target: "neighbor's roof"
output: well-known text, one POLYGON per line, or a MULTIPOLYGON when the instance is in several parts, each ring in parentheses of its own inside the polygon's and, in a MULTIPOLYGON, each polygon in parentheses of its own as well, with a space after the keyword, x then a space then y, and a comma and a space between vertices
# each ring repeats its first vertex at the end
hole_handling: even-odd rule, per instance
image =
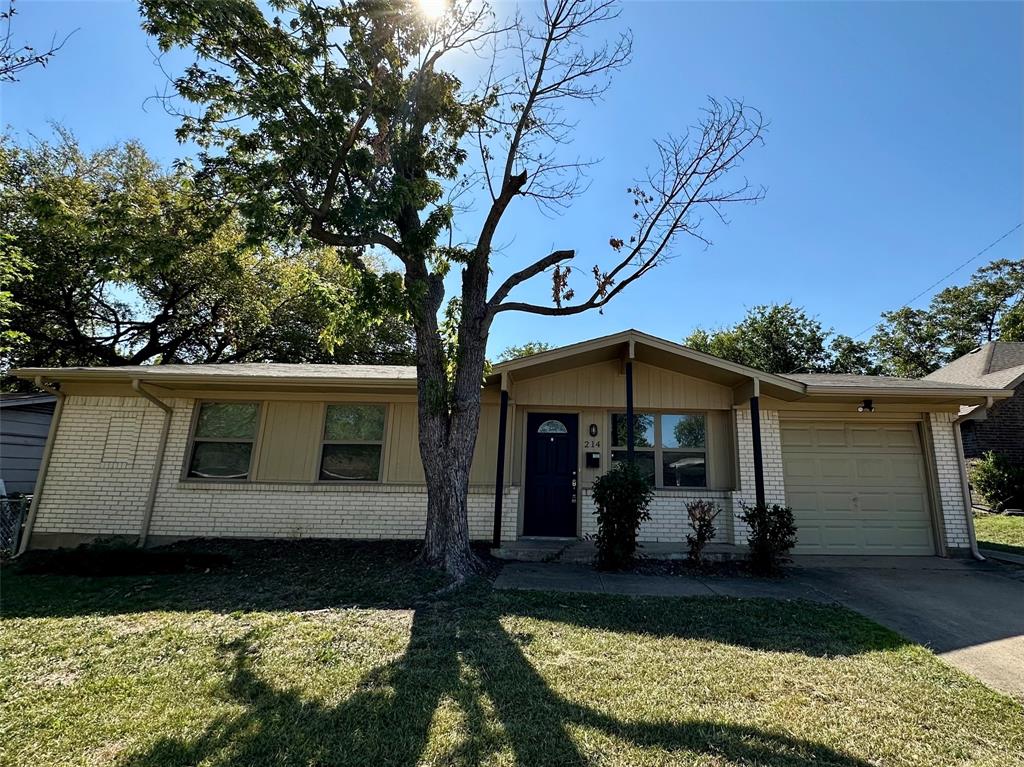
POLYGON ((0 393, 0 408, 17 407, 27 407, 51 404, 55 403, 56 397, 51 394, 30 393, 0 393))
POLYGON ((977 348, 928 375, 924 380, 936 382, 966 384, 988 388, 1013 388, 1024 379, 1024 342, 1009 342, 993 341, 977 348))

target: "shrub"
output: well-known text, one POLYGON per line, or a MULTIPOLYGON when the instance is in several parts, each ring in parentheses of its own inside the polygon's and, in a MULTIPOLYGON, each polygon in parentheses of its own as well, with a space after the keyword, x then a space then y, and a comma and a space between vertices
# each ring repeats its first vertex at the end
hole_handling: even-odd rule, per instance
POLYGON ((989 451, 980 459, 972 463, 969 470, 971 484, 994 510, 999 511, 1024 508, 1024 465, 1015 464, 1004 455, 989 451))
POLYGON ((641 522, 649 519, 648 507, 653 495, 650 483, 644 473, 634 464, 626 462, 615 465, 606 473, 595 480, 593 487, 593 499, 597 508, 598 532, 596 538, 598 568, 604 569, 622 569, 632 562, 637 547, 636 540, 641 522))
POLYGON ((764 505, 744 506, 740 518, 749 526, 749 541, 751 566, 755 572, 762 574, 774 574, 778 572, 782 563, 795 544, 797 530, 791 508, 773 504, 770 508, 764 505))
POLYGON ((690 526, 694 533, 686 536, 691 561, 699 565, 703 562, 703 550, 708 541, 714 538, 716 533, 715 520, 722 510, 713 502, 699 499, 687 503, 686 508, 690 526))

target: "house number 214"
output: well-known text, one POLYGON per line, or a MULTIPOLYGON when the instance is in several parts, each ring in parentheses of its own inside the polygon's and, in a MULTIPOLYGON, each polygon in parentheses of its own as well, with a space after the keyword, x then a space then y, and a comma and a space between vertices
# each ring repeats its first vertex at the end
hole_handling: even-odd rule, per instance
POLYGON ((600 440, 584 440, 584 448, 600 448, 601 445, 600 440))

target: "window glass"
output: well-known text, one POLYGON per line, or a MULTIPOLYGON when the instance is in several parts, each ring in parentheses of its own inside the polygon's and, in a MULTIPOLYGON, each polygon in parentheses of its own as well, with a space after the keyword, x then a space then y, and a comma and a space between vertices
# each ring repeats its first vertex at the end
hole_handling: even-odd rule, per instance
POLYGON ((364 442, 383 442, 385 414, 385 405, 332 404, 328 405, 326 414, 325 441, 364 442))
POLYGON ((543 422, 538 429, 538 433, 563 434, 567 434, 567 428, 563 423, 557 420, 551 419, 543 422))
POLYGON ((704 448, 706 443, 706 429, 705 416, 701 414, 662 414, 661 419, 661 445, 665 448, 704 448))
POLYGON ((324 444, 320 473, 320 480, 337 481, 378 481, 380 474, 381 446, 368 444, 324 444))
POLYGON ((255 437, 258 420, 258 405, 254 403, 220 403, 206 402, 201 404, 194 437, 200 438, 241 439, 251 439, 255 437))
POLYGON ((244 479, 248 478, 252 448, 252 442, 196 442, 194 446, 188 476, 199 478, 244 479))
MULTIPOLYGON (((634 462, 646 475, 651 485, 654 486, 656 481, 655 468, 656 459, 653 451, 645 451, 642 450, 634 452, 634 462)), ((613 465, 619 463, 625 463, 628 458, 628 454, 626 450, 613 450, 611 455, 613 465)))
MULTIPOLYGON (((633 418, 634 426, 634 448, 653 448, 655 444, 655 416, 648 414, 634 414, 633 418)), ((628 421, 625 413, 618 413, 612 415, 612 427, 613 445, 618 447, 627 445, 628 421)))
POLYGON ((706 472, 706 459, 704 453, 674 451, 664 450, 662 454, 663 486, 668 487, 705 487, 707 483, 706 472))

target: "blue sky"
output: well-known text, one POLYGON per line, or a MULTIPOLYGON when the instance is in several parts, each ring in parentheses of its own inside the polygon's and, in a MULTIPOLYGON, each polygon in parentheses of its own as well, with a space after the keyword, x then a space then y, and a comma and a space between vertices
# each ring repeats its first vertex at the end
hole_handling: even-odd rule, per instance
MULTIPOLYGON (((506 247, 494 260, 498 277, 555 248, 576 248, 584 270, 609 258, 608 237, 626 232, 630 205, 623 191, 651 159, 651 139, 691 125, 707 95, 740 98, 762 110, 771 123, 765 146, 752 153, 740 172, 768 189, 763 203, 731 209, 729 227, 708 225, 713 248, 683 243, 678 257, 628 289, 604 312, 563 319, 501 314, 492 330, 491 352, 530 338, 565 343, 633 327, 678 341, 697 326, 716 327, 738 321, 749 305, 791 300, 839 331, 854 334, 875 322, 881 311, 899 306, 1024 219, 1024 3, 748 3, 626 2, 621 21, 635 32, 634 58, 601 103, 582 111, 573 149, 604 160, 591 174, 591 190, 558 219, 545 217, 526 204, 515 210, 499 234, 506 247)), ((26 72, 18 84, 0 86, 0 120, 19 134, 48 135, 48 121, 62 121, 90 149, 138 137, 155 157, 168 163, 186 151, 173 139, 176 120, 147 98, 166 87, 132 2, 20 0, 16 34, 32 41, 78 29, 49 67, 26 72)), ((1023 228, 946 282, 965 281, 972 269, 996 257, 1024 258, 1023 228)), ((520 292, 527 299, 549 301, 550 284, 542 280, 520 292)))

